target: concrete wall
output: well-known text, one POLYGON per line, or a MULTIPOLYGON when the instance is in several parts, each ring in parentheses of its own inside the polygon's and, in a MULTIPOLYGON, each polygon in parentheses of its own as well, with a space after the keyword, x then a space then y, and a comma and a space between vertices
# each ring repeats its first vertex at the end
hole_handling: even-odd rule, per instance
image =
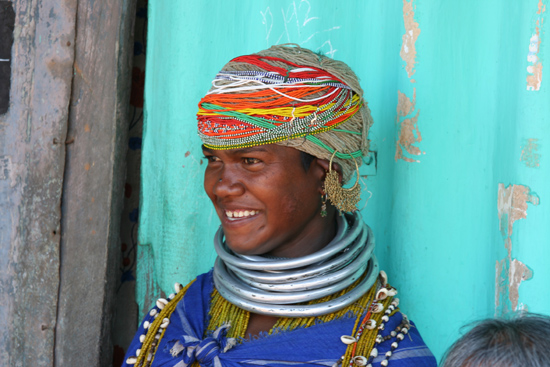
POLYGON ((146 81, 146 124, 144 132, 137 296, 143 310, 160 291, 169 292, 175 280, 184 283, 213 266, 212 238, 219 221, 202 189, 203 161, 194 117, 198 102, 223 64, 234 56, 254 52, 278 43, 294 42, 348 63, 359 75, 376 124, 371 129, 372 150, 377 152, 376 166, 363 168, 364 200, 370 198, 362 213, 377 237, 376 252, 393 285, 399 288, 403 311, 414 320, 438 358, 459 334, 459 327, 468 322, 521 309, 550 314, 550 266, 550 206, 550 175, 549 158, 550 87, 542 65, 550 62, 546 0, 504 1, 439 1, 417 0, 389 1, 201 1, 171 2, 151 0, 146 81))

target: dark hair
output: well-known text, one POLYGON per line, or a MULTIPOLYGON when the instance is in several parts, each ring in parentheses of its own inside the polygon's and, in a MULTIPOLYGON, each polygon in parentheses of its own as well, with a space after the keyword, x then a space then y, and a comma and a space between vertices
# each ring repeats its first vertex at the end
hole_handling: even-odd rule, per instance
POLYGON ((314 156, 308 153, 301 151, 300 150, 301 156, 301 161, 305 171, 308 171, 310 166, 312 162, 315 158, 314 156))
POLYGON ((480 322, 451 346, 444 357, 440 367, 480 367, 484 366, 507 367, 543 367, 550 366, 550 316, 523 313, 515 316, 511 319, 491 319, 480 322))

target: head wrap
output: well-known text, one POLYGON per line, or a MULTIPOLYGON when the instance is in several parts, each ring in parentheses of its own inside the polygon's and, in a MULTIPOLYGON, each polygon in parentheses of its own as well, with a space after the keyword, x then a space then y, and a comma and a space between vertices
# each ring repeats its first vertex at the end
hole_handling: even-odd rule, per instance
POLYGON ((307 49, 285 45, 279 45, 255 54, 237 57, 224 66, 212 82, 212 87, 199 103, 198 120, 198 133, 205 146, 211 149, 233 149, 274 143, 295 148, 322 159, 329 159, 336 149, 335 161, 343 167, 344 181, 349 179, 355 169, 354 157, 359 166, 362 161, 362 156, 368 152, 368 130, 372 122, 369 110, 357 77, 346 64, 315 53, 307 49))

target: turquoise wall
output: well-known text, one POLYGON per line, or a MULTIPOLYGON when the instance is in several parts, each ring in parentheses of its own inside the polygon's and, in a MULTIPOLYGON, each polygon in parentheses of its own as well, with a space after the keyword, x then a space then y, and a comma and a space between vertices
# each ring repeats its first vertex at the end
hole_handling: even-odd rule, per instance
POLYGON ((459 328, 465 323, 521 309, 550 314, 550 213, 547 200, 550 196, 550 129, 550 99, 548 70, 550 59, 546 5, 549 0, 437 1, 420 0, 386 1, 226 1, 182 1, 150 0, 145 99, 146 117, 143 148, 137 294, 141 309, 149 307, 153 298, 161 292, 170 292, 175 281, 185 283, 212 266, 214 258, 212 239, 219 222, 201 186, 204 164, 196 131, 195 115, 198 101, 208 89, 211 80, 226 61, 236 56, 251 53, 278 43, 294 42, 348 63, 359 75, 375 121, 370 135, 377 162, 363 168, 364 198, 371 197, 361 213, 377 235, 377 254, 392 283, 400 290, 403 311, 414 321, 438 358, 459 334, 459 328))

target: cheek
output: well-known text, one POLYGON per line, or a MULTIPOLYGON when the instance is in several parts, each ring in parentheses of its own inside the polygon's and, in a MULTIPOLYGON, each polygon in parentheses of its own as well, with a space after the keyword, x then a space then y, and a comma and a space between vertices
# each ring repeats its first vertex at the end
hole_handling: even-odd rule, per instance
POLYGON ((300 201, 298 197, 292 193, 289 194, 284 196, 283 196, 280 201, 281 208, 281 212, 288 215, 294 213, 299 212, 300 208, 300 201))
POLYGON ((215 184, 215 181, 211 174, 208 173, 208 171, 205 171, 203 185, 204 190, 208 197, 212 200, 213 200, 213 188, 215 184))
MULTIPOLYGON (((293 220, 304 217, 307 217, 320 206, 320 196, 311 180, 304 178, 303 171, 297 172, 287 172, 280 180, 271 180, 271 185, 278 188, 277 201, 280 213, 288 218, 294 218, 293 220)), ((301 165, 299 168, 302 169, 301 165)))
POLYGON ((318 202, 320 203, 320 196, 317 195, 313 188, 298 190, 294 186, 293 190, 290 190, 281 196, 279 203, 280 203, 281 212, 287 215, 293 214, 295 219, 297 214, 300 217, 306 217, 313 211, 317 210, 318 202))

